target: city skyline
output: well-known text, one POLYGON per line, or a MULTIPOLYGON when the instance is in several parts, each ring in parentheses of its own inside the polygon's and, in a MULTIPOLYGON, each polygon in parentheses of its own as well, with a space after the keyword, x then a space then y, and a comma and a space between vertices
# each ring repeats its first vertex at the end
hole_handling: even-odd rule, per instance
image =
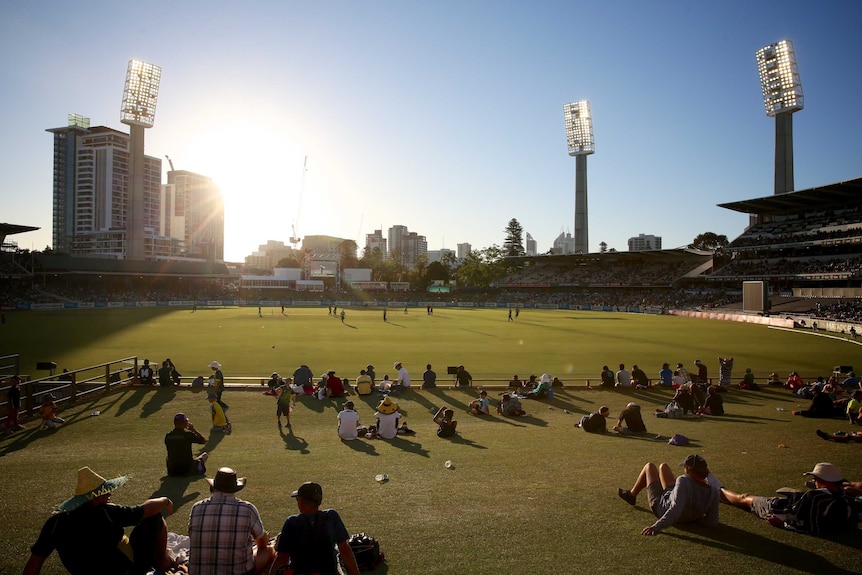
POLYGON ((855 71, 862 46, 854 27, 862 13, 859 3, 828 0, 814 9, 802 2, 787 2, 781 11, 734 1, 706 7, 682 2, 611 1, 600 6, 574 6, 564 2, 468 2, 421 5, 386 2, 374 5, 334 2, 325 6, 264 2, 247 7, 220 2, 178 5, 156 0, 150 7, 168 17, 129 22, 127 4, 96 1, 81 7, 58 2, 4 5, 0 10, 0 67, 7 84, 0 149, 4 222, 42 227, 37 231, 10 237, 23 248, 41 249, 52 243, 52 143, 48 128, 62 125, 69 112, 92 118, 92 123, 120 130, 120 108, 127 61, 136 57, 162 68, 158 107, 146 141, 147 156, 172 158, 176 168, 211 177, 225 196, 225 260, 240 261, 267 240, 325 233, 354 240, 362 247, 366 235, 395 221, 426 236, 429 251, 470 243, 475 250, 504 242, 506 222, 515 217, 544 253, 561 232, 574 232, 574 170, 559 117, 564 103, 586 99, 592 107, 596 153, 590 160, 589 251, 598 252, 600 242, 624 252, 629 238, 646 233, 662 237, 665 248, 681 247, 706 230, 736 238, 748 223, 747 217, 716 205, 773 193, 774 124, 764 114, 755 51, 783 38, 793 41, 807 104, 794 118, 795 190, 862 176, 860 122, 852 112, 862 79, 855 71))

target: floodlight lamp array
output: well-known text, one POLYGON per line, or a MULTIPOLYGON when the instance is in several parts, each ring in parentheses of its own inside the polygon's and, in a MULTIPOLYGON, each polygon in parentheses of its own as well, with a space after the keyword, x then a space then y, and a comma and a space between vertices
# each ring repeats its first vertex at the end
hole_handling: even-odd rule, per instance
POLYGON ((771 117, 783 113, 790 113, 803 109, 804 102, 802 88, 792 43, 788 40, 782 40, 776 43, 765 46, 756 52, 756 56, 766 114, 771 117))
POLYGON ((121 110, 121 122, 130 125, 137 125, 149 128, 153 126, 160 82, 161 68, 157 66, 138 60, 129 60, 121 110))
POLYGON ((593 154, 595 151, 592 122, 590 110, 589 101, 585 100, 568 103, 564 105, 564 115, 566 126, 566 131, 568 150, 568 155, 573 156, 593 154))

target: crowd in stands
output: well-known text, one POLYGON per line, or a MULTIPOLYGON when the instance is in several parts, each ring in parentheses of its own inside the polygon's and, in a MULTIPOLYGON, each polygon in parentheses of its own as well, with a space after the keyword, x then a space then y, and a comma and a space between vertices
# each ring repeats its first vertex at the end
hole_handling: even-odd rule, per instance
POLYGON ((839 274, 846 277, 854 277, 859 275, 862 270, 862 256, 855 255, 843 258, 829 257, 802 257, 796 258, 778 257, 774 258, 764 257, 738 257, 714 272, 712 276, 722 276, 726 277, 737 276, 775 277, 788 275, 839 274))
POLYGON ((496 283, 502 286, 513 286, 531 284, 542 284, 552 286, 564 285, 587 286, 668 286, 674 281, 704 262, 687 260, 678 263, 662 262, 644 263, 640 261, 626 262, 622 261, 604 262, 599 259, 582 265, 567 263, 542 263, 524 268, 496 283))
POLYGON ((862 236, 862 214, 857 206, 852 208, 834 211, 823 211, 807 214, 792 215, 784 218, 776 218, 769 222, 754 225, 729 244, 727 248, 762 247, 783 245, 795 243, 841 239, 862 236))

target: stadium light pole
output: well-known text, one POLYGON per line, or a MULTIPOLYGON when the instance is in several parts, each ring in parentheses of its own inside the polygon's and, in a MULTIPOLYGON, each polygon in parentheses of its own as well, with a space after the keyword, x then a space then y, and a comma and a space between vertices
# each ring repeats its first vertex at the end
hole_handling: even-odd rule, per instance
POLYGON ((145 174, 144 157, 144 130, 153 126, 161 74, 161 68, 133 58, 128 65, 121 109, 121 122, 130 126, 129 153, 129 182, 127 208, 125 259, 144 259, 144 178, 145 174))
POLYGON ((589 101, 585 100, 571 102, 564 105, 564 115, 566 127, 568 154, 576 158, 575 173, 575 208, 574 249, 575 253, 589 253, 588 226, 587 177, 587 156, 595 152, 592 122, 589 101))
POLYGON ((756 52, 756 56, 766 115, 775 118, 775 160, 774 193, 779 194, 794 191, 793 144, 793 132, 792 113, 803 109, 803 93, 792 43, 788 40, 782 40, 762 48, 756 52))

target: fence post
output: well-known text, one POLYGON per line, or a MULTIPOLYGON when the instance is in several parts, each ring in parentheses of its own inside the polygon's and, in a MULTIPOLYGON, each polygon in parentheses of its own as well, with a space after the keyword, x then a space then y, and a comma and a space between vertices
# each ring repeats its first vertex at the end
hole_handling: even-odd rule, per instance
POLYGON ((77 382, 77 375, 74 371, 71 374, 70 389, 71 387, 70 395, 70 399, 73 404, 76 400, 78 387, 77 382))
POLYGON ((109 392, 111 385, 110 377, 111 379, 111 364, 106 364, 105 367, 105 392, 109 392))

